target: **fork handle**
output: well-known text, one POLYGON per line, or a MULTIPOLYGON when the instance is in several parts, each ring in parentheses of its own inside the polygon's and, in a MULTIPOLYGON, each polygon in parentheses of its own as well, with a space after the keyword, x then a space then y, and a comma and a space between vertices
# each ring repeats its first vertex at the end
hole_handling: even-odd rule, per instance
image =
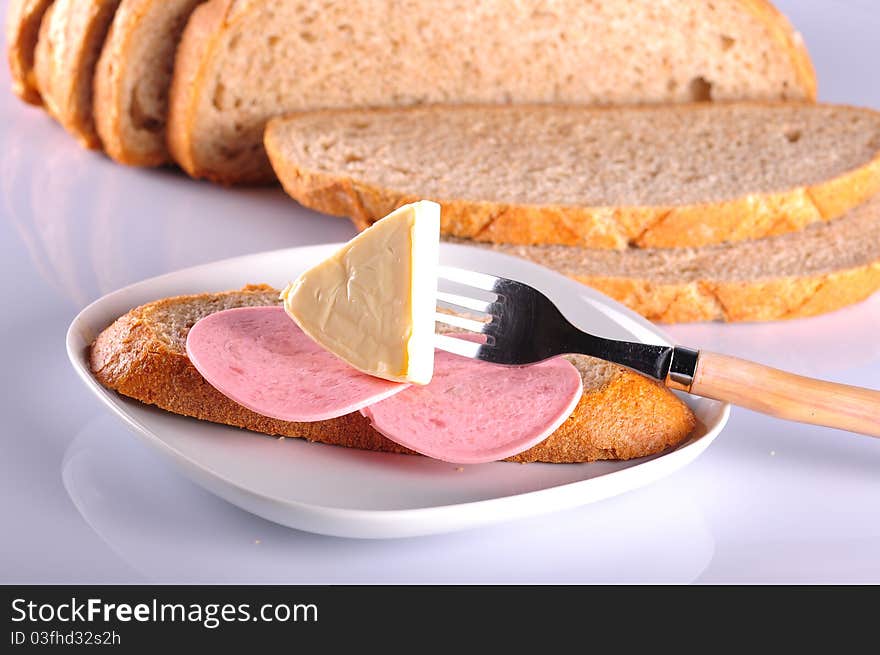
POLYGON ((765 414, 793 421, 825 426, 880 437, 880 391, 808 378, 742 359, 710 352, 700 351, 689 392, 697 395, 728 402, 765 414))

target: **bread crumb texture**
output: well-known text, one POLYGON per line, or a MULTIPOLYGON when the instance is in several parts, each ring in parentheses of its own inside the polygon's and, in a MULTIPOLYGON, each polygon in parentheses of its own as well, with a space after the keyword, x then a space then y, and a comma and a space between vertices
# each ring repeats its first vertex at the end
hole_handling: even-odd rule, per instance
POLYGON ((229 183, 272 179, 262 143, 263 128, 270 118, 286 113, 328 108, 477 103, 566 103, 606 105, 740 100, 814 100, 815 78, 806 51, 786 20, 763 0, 716 0, 712 2, 627 0, 560 0, 556 1, 462 0, 353 0, 319 3, 260 0, 212 0, 196 10, 182 38, 172 93, 170 142, 175 159, 192 175, 229 183))
POLYGON ((42 21, 35 53, 35 79, 46 109, 84 148, 101 149, 101 143, 95 128, 93 109, 93 78, 99 56, 120 0, 55 0, 46 13, 42 21))
POLYGON ((185 25, 193 10, 203 0, 122 0, 103 46, 94 77, 94 111, 96 128, 108 156, 123 164, 142 166, 156 166, 170 162, 166 143, 166 130, 169 94, 176 50, 185 25))
POLYGON ((801 230, 807 225, 836 218, 880 190, 880 112, 843 106, 803 104, 734 103, 723 105, 597 109, 570 106, 436 107, 403 110, 314 112, 271 121, 266 134, 267 150, 277 173, 288 192, 302 204, 324 212, 349 216, 362 228, 412 199, 425 198, 441 202, 444 234, 488 242, 526 245, 553 244, 602 248, 669 248, 754 239, 801 230))

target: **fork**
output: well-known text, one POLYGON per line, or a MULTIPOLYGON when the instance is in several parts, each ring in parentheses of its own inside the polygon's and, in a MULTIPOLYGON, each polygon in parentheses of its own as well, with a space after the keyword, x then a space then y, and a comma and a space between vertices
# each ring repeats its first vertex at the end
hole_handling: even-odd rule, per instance
POLYGON ((460 311, 478 312, 482 320, 436 312, 435 321, 484 336, 478 342, 445 335, 435 335, 435 346, 455 354, 506 366, 524 366, 567 354, 583 354, 624 366, 661 382, 672 389, 737 405, 768 415, 793 421, 825 426, 880 437, 880 391, 808 378, 735 357, 679 346, 663 346, 607 339, 583 331, 571 324, 549 298, 529 285, 509 279, 442 265, 439 277, 463 286, 493 294, 494 300, 487 301, 468 295, 438 292, 438 306, 460 311))

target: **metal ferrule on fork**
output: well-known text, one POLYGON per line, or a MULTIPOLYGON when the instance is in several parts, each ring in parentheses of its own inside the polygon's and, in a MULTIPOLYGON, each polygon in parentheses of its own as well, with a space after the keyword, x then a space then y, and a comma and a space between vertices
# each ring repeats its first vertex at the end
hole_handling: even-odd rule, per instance
POLYGON ((673 349, 668 373, 664 384, 671 389, 690 392, 692 387, 696 372, 700 351, 681 346, 675 346, 673 349))

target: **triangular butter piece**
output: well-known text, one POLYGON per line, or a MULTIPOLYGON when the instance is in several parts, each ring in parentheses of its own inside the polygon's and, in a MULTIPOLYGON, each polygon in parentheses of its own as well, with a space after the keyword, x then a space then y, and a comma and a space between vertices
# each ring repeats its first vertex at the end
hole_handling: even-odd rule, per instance
POLYGON ((305 333, 326 349, 360 371, 392 381, 427 384, 433 375, 434 337, 439 249, 440 205, 430 201, 419 201, 399 208, 358 235, 332 256, 305 272, 282 292, 285 310, 305 333))

